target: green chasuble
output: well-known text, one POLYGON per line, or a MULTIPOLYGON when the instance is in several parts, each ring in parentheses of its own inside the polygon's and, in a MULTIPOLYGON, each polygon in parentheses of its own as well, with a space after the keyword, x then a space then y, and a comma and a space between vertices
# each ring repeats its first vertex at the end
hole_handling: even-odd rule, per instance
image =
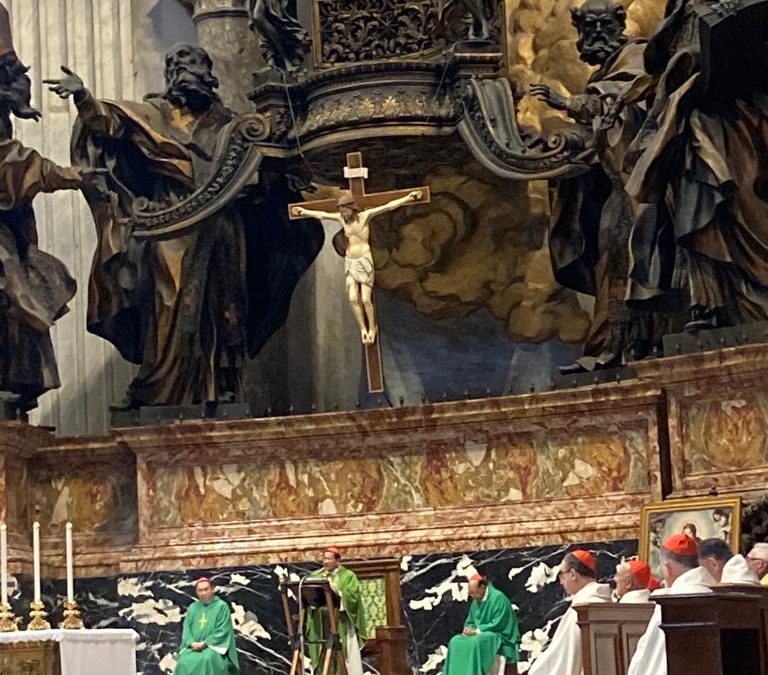
POLYGON ((187 611, 184 621, 180 653, 174 675, 237 675, 240 669, 237 655, 233 625, 228 604, 215 595, 207 605, 198 600, 193 603, 187 611), (190 645, 195 642, 202 642, 206 644, 205 648, 199 652, 191 649, 190 645))
POLYGON ((479 633, 471 636, 457 635, 451 639, 444 668, 444 675, 487 675, 497 654, 503 655, 508 663, 517 663, 519 659, 519 647, 521 638, 516 614, 508 598, 499 590, 489 584, 483 601, 473 600, 464 627, 478 629, 479 633))
MULTIPOLYGON (((365 612, 361 599, 361 591, 359 581, 354 572, 341 565, 329 575, 324 568, 317 570, 309 576, 313 579, 328 579, 332 589, 343 598, 339 614, 339 635, 345 659, 347 659, 347 638, 350 626, 354 626, 357 642, 361 647, 369 637, 366 633, 366 625, 365 612)), ((308 608, 307 616, 306 635, 311 640, 322 640, 327 637, 329 629, 329 622, 326 608, 308 608)), ((320 662, 323 645, 309 645, 310 658, 315 672, 319 673, 322 666, 320 662)), ((334 675, 338 672, 334 660, 331 667, 330 673, 334 675)))

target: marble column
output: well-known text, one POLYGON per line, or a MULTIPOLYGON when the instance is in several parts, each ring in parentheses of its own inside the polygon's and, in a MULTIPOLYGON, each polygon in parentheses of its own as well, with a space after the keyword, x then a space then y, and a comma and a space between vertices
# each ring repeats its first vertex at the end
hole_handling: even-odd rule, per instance
POLYGON ((245 111, 251 108, 247 95, 252 88, 252 73, 263 67, 264 62, 260 52, 257 39, 249 27, 248 0, 179 0, 192 14, 197 30, 199 45, 208 51, 214 61, 214 72, 219 79, 220 85, 218 92, 225 104, 237 111, 245 111))

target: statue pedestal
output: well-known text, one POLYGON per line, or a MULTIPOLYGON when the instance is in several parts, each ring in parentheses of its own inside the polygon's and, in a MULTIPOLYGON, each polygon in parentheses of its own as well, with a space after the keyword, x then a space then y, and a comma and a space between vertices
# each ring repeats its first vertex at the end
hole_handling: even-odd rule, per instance
POLYGON ((17 395, 7 391, 0 391, 0 422, 7 421, 13 421, 28 422, 28 417, 26 411, 22 409, 20 397, 17 395))
POLYGON ((225 403, 209 402, 204 404, 173 406, 143 406, 137 409, 123 410, 113 410, 111 414, 111 428, 119 428, 164 424, 189 420, 229 420, 246 419, 252 416, 249 403, 225 403))
POLYGON ((605 368, 570 374, 564 374, 556 376, 552 382, 552 388, 556 390, 596 385, 598 384, 623 382, 637 378, 637 373, 631 367, 625 366, 619 367, 605 368))
POLYGON ((663 336, 663 351, 665 356, 674 356, 697 353, 726 348, 738 347, 751 344, 759 344, 768 343, 768 322, 760 322, 756 323, 746 324, 731 327, 680 333, 663 336))

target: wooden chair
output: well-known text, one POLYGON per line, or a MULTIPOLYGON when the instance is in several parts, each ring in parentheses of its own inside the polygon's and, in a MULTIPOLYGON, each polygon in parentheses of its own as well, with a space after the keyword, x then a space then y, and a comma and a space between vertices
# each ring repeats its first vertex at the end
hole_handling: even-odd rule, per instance
POLYGON ((402 623, 400 576, 400 560, 395 558, 343 562, 345 566, 354 571, 360 581, 363 601, 365 607, 369 639, 362 650, 363 657, 375 660, 381 675, 408 675, 407 662, 407 637, 406 630, 402 623))

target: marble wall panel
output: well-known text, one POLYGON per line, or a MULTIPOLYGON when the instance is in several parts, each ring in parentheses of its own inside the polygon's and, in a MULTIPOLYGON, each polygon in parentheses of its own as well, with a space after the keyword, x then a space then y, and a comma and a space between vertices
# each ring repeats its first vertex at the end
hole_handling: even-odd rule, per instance
MULTIPOLYGON (((284 565, 249 565, 227 568, 199 569, 77 579, 76 590, 88 627, 131 627, 139 633, 138 670, 143 675, 173 673, 184 611, 194 598, 193 579, 203 573, 214 580, 222 597, 231 605, 242 675, 284 675, 289 666, 288 642, 278 590, 279 574, 302 575, 317 567, 317 563, 292 563, 284 565)), ((407 555, 401 559, 401 592, 404 624, 407 628, 409 668, 425 675, 439 675, 450 636, 460 631, 468 610, 466 580, 477 571, 484 571, 510 598, 517 607, 523 635, 522 674, 544 647, 567 605, 557 579, 558 565, 567 546, 547 546, 532 548, 407 555)), ((599 576, 611 576, 621 556, 636 553, 636 540, 581 545, 597 554, 599 576)), ((54 624, 61 620, 64 586, 60 581, 46 583, 43 594, 54 624)), ((29 577, 20 576, 11 599, 17 614, 26 617, 31 586, 29 577)), ((370 662, 365 671, 375 673, 375 662, 370 662)))
POLYGON ((604 431, 589 429, 568 437, 543 431, 526 439, 481 427, 466 429, 454 439, 433 438, 404 449, 400 438, 395 448, 388 442, 372 456, 348 458, 310 458, 261 463, 217 463, 211 460, 200 464, 165 466, 150 464, 145 479, 152 527, 175 527, 197 523, 213 523, 352 514, 383 513, 428 508, 463 507, 525 500, 599 495, 604 493, 645 491, 649 490, 647 430, 614 424, 604 431))
POLYGON ((35 459, 29 495, 22 491, 25 499, 34 506, 35 516, 41 524, 42 540, 61 540, 66 522, 71 522, 78 537, 85 535, 98 541, 101 546, 119 546, 135 542, 137 538, 137 514, 136 463, 134 453, 115 447, 96 447, 92 444, 86 449, 72 448, 60 449, 40 455, 35 459))
MULTIPOLYGON (((16 511, 24 529, 37 517, 43 526, 43 564, 51 577, 61 574, 65 522, 74 523, 79 576, 97 576, 192 568, 284 563, 310 556, 330 537, 359 557, 399 557, 413 551, 462 551, 566 543, 586 538, 628 539, 637 536, 639 507, 658 493, 660 452, 657 413, 660 390, 637 383, 620 383, 576 390, 399 408, 228 422, 197 421, 117 430, 110 437, 58 439, 48 434, 34 442, 10 428, 0 427, 0 457, 18 462, 3 474, 13 480, 4 493, 6 508, 16 511)), ((25 531, 11 560, 19 572, 29 569, 29 532, 25 531)))
POLYGON ((746 392, 731 398, 716 397, 691 401, 680 409, 680 422, 689 442, 687 457, 689 463, 687 467, 688 475, 695 475, 709 472, 760 467, 768 465, 768 391, 762 392, 746 392))
POLYGON ((28 497, 30 480, 26 462, 7 456, 4 460, 4 480, 6 488, 5 513, 4 520, 11 531, 23 534, 31 533, 30 525, 31 519, 31 507, 28 497))
POLYGON ((738 493, 747 497, 761 493, 768 479, 768 379, 768 350, 765 345, 750 345, 741 347, 681 356, 636 364, 639 378, 663 388, 667 400, 670 453, 671 497, 701 494, 715 486, 721 493, 738 493))

